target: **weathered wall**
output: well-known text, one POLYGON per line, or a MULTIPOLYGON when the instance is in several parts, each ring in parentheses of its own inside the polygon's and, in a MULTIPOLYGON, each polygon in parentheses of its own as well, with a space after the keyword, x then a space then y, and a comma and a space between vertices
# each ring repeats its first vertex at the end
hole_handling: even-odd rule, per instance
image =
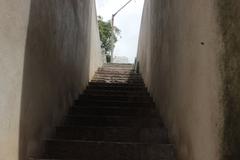
POLYGON ((95 0, 76 0, 72 1, 66 0, 50 0, 46 1, 38 0, 32 0, 27 39, 24 66, 21 114, 20 137, 20 159, 25 160, 27 155, 31 155, 35 153, 39 150, 39 143, 42 138, 50 134, 51 129, 58 124, 63 116, 71 105, 73 99, 75 99, 79 93, 83 91, 88 83, 91 75, 102 63, 99 39, 97 32, 97 24, 95 4, 95 0))
POLYGON ((223 88, 224 93, 223 94, 224 116, 225 117, 224 121, 223 142, 223 160, 240 160, 240 152, 239 148, 240 144, 240 46, 240 23, 239 19, 240 15, 240 1, 234 0, 218 0, 219 22, 221 28, 221 32, 223 36, 224 48, 222 52, 221 60, 221 64, 222 78, 224 83, 223 88))
POLYGON ((94 3, 91 5, 93 6, 92 10, 91 27, 91 31, 90 54, 90 61, 89 78, 92 79, 95 73, 96 69, 104 63, 106 62, 106 56, 102 51, 101 47, 101 43, 99 33, 98 23, 97 21, 96 4, 94 3))
POLYGON ((142 25, 139 42, 138 59, 140 66, 140 71, 143 75, 145 82, 154 98, 159 109, 169 129, 170 135, 176 145, 179 159, 184 160, 219 160, 221 155, 223 116, 222 112, 223 106, 222 102, 223 88, 223 83, 221 73, 221 69, 223 45, 222 36, 219 23, 219 14, 217 0, 183 0, 179 1, 171 0, 146 0, 144 9, 142 25))
POLYGON ((97 25, 95 4, 95 0, 76 0, 72 1, 66 0, 51 0, 47 1, 37 0, 32 0, 31 7, 28 30, 24 65, 23 84, 22 96, 20 130, 20 159, 25 160, 27 155, 32 155, 39 151, 40 140, 47 136, 51 131, 60 121, 63 116, 71 105, 73 99, 75 99, 80 92, 82 92, 88 83, 91 75, 102 63, 99 39, 97 32, 97 25))
POLYGON ((22 78, 24 56, 25 44, 27 29, 28 19, 30 4, 30 0, 1 0, 0 3, 0 68, 0 160, 18 160, 18 137, 20 109, 22 78))
POLYGON ((0 0, 0 23, 0 68, 0 134, 0 159, 7 160, 27 159, 27 154, 31 155, 39 150, 40 140, 48 135, 53 127, 58 124, 73 100, 86 86, 93 73, 102 63, 102 58, 98 34, 95 4, 95 0, 49 0, 45 1, 41 0, 0 0))

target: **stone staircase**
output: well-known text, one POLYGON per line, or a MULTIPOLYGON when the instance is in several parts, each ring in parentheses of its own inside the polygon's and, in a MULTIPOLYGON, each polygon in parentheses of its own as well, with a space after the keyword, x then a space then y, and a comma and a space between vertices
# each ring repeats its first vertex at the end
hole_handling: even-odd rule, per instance
POLYGON ((145 87, 142 79, 140 75, 133 72, 133 65, 123 64, 107 64, 99 69, 83 94, 75 102, 74 106, 71 108, 62 125, 56 128, 56 132, 52 138, 44 141, 45 147, 42 155, 30 159, 39 160, 175 160, 174 146, 169 143, 167 130, 166 130, 150 96, 145 87))

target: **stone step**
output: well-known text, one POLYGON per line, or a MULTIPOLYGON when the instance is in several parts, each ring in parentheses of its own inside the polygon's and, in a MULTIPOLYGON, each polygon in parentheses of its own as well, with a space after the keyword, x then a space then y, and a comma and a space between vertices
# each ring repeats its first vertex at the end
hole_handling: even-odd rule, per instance
POLYGON ((133 70, 133 66, 104 66, 101 68, 98 69, 112 69, 110 70, 114 69, 117 70, 115 69, 121 70, 125 70, 123 69, 128 70, 133 70))
POLYGON ((143 81, 144 80, 139 80, 133 79, 135 80, 126 78, 125 79, 123 78, 119 79, 121 78, 108 77, 110 78, 106 77, 104 78, 94 78, 90 81, 93 82, 108 82, 106 83, 111 82, 113 82, 118 83, 116 82, 123 83, 133 83, 140 84, 144 84, 143 81))
POLYGON ((102 65, 104 66, 98 69, 102 69, 109 68, 118 69, 133 69, 133 65, 117 65, 113 64, 115 65, 111 65, 107 64, 109 65, 102 65))
POLYGON ((116 69, 128 69, 132 70, 133 68, 133 66, 127 65, 105 65, 101 68, 100 69, 110 68, 113 69, 111 68, 116 69))
POLYGON ((107 90, 105 89, 106 90, 100 89, 88 88, 83 92, 87 94, 93 94, 91 93, 97 94, 112 95, 119 95, 134 96, 134 95, 137 96, 150 96, 148 92, 145 92, 147 91, 143 89, 141 90, 117 90, 111 89, 111 88, 107 90))
POLYGON ((112 69, 125 70, 123 69, 128 70, 133 70, 133 66, 104 66, 101 68, 98 69, 111 69, 112 71, 112 69))
POLYGON ((81 95, 82 96, 78 99, 81 100, 93 100, 90 98, 95 98, 97 100, 108 100, 108 99, 120 101, 124 101, 133 102, 137 101, 142 102, 152 102, 153 100, 150 96, 146 95, 141 95, 135 96, 132 94, 133 95, 127 94, 129 95, 125 94, 119 94, 103 93, 96 93, 92 92, 88 93, 88 92, 81 95))
POLYGON ((123 69, 118 68, 114 68, 110 67, 107 68, 106 66, 105 68, 101 68, 97 70, 97 74, 99 72, 105 71, 112 72, 127 73, 135 73, 135 71, 131 69, 127 68, 121 68, 123 69))
POLYGON ((119 81, 121 80, 93 80, 90 82, 98 83, 102 83, 109 84, 107 83, 115 85, 113 84, 121 84, 121 82, 124 86, 125 84, 132 85, 141 86, 145 86, 143 82, 139 83, 131 81, 127 81, 123 80, 119 81))
POLYGON ((153 102, 149 103, 151 102, 142 102, 134 101, 136 102, 127 101, 105 100, 100 100, 90 99, 88 100, 76 100, 74 103, 75 106, 84 107, 88 107, 86 106, 93 107, 109 107, 107 106, 116 107, 127 107, 125 108, 130 107, 128 108, 135 107, 143 107, 152 108, 154 107, 154 103, 153 102))
POLYGON ((127 83, 131 85, 140 85, 144 86, 144 83, 143 82, 139 82, 126 80, 111 79, 92 79, 91 82, 100 83, 108 83, 117 84, 115 83, 120 84, 118 83, 126 84, 127 83))
POLYGON ((93 79, 89 84, 87 88, 81 96, 75 102, 73 106, 69 111, 68 115, 64 117, 63 121, 60 126, 56 127, 55 134, 51 137, 54 139, 44 140, 45 145, 44 152, 30 160, 175 160, 175 151, 173 145, 169 144, 168 135, 167 131, 154 104, 152 97, 150 96, 140 75, 135 73, 131 64, 105 64, 102 68, 98 69, 93 79))
POLYGON ((80 95, 78 99, 80 103, 81 102, 86 102, 87 100, 87 102, 95 100, 93 101, 102 101, 106 100, 104 101, 112 100, 110 101, 108 102, 115 101, 132 102, 136 102, 137 100, 137 102, 152 103, 153 101, 153 99, 149 96, 133 96, 119 95, 121 96, 115 95, 113 95, 109 96, 111 95, 97 94, 91 93, 91 95, 89 94, 80 95))
POLYGON ((133 143, 118 143, 112 142, 90 141, 66 140, 57 140, 51 139, 53 140, 46 140, 45 158, 54 158, 75 159, 77 158, 83 160, 173 160, 174 156, 174 150, 173 145, 167 144, 155 144, 133 143))
POLYGON ((112 69, 100 69, 95 73, 104 72, 114 73, 127 74, 134 74, 136 73, 132 70, 124 69, 126 70, 112 69))
POLYGON ((109 115, 116 116, 141 116, 139 117, 148 116, 158 116, 158 112, 152 108, 144 108, 134 107, 130 108, 122 107, 72 107, 69 112, 69 115, 76 115, 81 116, 85 115, 92 116, 111 116, 109 115))
POLYGON ((119 86, 134 87, 139 87, 144 86, 145 88, 145 84, 143 83, 144 84, 140 83, 127 83, 129 82, 124 83, 118 82, 120 83, 113 83, 99 82, 91 82, 93 81, 89 82, 89 85, 106 85, 115 86, 119 86))
POLYGON ((122 77, 127 77, 136 78, 139 79, 137 78, 142 79, 141 75, 139 74, 131 73, 133 74, 124 74, 112 72, 95 72, 97 73, 93 76, 107 76, 122 77))
POLYGON ((129 86, 127 87, 128 86, 123 87, 125 86, 121 86, 105 85, 88 85, 86 89, 88 90, 89 89, 97 90, 99 91, 106 90, 104 91, 113 90, 119 92, 123 92, 121 91, 125 92, 127 91, 134 92, 147 92, 147 89, 144 87, 133 87, 129 86))
POLYGON ((89 86, 104 86, 108 87, 106 86, 111 87, 119 87, 134 88, 146 88, 144 84, 140 84, 132 83, 134 84, 124 83, 112 83, 98 82, 89 82, 89 86))
POLYGON ((94 75, 93 80, 120 80, 118 81, 123 80, 125 80, 129 82, 132 82, 130 81, 138 83, 143 83, 143 79, 139 78, 124 77, 119 77, 111 76, 113 77, 109 76, 110 77, 104 76, 95 76, 94 75))
POLYGON ((126 71, 128 72, 124 71, 123 72, 117 71, 113 71, 103 70, 99 70, 95 73, 98 74, 107 74, 114 75, 118 75, 123 76, 121 75, 130 76, 140 76, 140 74, 135 73, 132 71, 126 71))
POLYGON ((134 65, 135 64, 127 63, 106 63, 108 64, 104 64, 103 67, 109 67, 107 66, 115 67, 119 67, 117 66, 124 67, 133 67, 134 65))
POLYGON ((95 127, 144 127, 142 128, 151 127, 161 127, 164 125, 163 124, 162 120, 158 117, 146 117, 148 116, 143 117, 123 116, 72 116, 68 115, 67 117, 66 115, 63 125, 76 126, 95 127))
POLYGON ((96 81, 99 80, 97 81, 106 80, 116 80, 121 81, 132 82, 139 83, 143 83, 143 79, 137 78, 126 77, 122 77, 108 76, 110 77, 106 76, 94 76, 92 80, 92 81, 96 81))
POLYGON ((148 94, 144 93, 136 93, 134 97, 134 94, 126 93, 127 94, 122 93, 106 92, 91 92, 85 91, 84 94, 80 95, 79 100, 85 99, 94 98, 97 100, 99 99, 101 100, 108 99, 115 100, 132 101, 137 101, 135 100, 142 101, 151 102, 152 100, 152 99, 148 94))
POLYGON ((62 126, 56 128, 56 133, 55 138, 57 139, 74 140, 95 141, 116 142, 133 142, 144 143, 163 144, 167 144, 169 143, 168 138, 168 134, 165 128, 164 127, 160 128, 146 128, 124 127, 78 127, 62 126))
POLYGON ((114 73, 108 72, 98 72, 93 76, 97 76, 95 77, 100 76, 104 76, 108 77, 109 76, 118 77, 122 78, 120 77, 129 77, 127 78, 131 77, 130 78, 142 79, 141 75, 139 74, 124 74, 116 73, 112 72, 114 73))
POLYGON ((136 76, 134 75, 141 77, 141 75, 140 74, 135 72, 136 71, 131 70, 127 70, 125 69, 121 70, 117 69, 118 70, 112 69, 100 69, 94 74, 96 75, 100 73, 111 74, 111 75, 114 74, 118 76, 125 75, 131 75, 136 76))

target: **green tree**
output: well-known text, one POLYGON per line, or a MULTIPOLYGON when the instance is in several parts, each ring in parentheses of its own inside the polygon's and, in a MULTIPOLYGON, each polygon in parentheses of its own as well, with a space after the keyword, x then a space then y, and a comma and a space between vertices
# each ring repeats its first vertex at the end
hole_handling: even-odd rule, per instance
POLYGON ((104 51, 106 55, 110 55, 111 50, 115 47, 115 43, 118 41, 118 37, 120 37, 120 30, 116 27, 114 26, 113 32, 112 32, 112 28, 111 21, 109 21, 105 22, 101 16, 98 16, 98 21, 100 37, 101 43, 102 41, 101 47, 104 51), (113 33, 113 43, 111 39, 112 37, 112 35, 113 33))

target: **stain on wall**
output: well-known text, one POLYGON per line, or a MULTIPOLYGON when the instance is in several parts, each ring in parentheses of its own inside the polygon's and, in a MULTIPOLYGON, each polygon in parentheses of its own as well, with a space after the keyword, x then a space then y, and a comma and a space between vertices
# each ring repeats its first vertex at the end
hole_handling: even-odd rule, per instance
POLYGON ((224 106, 224 121, 223 142, 222 147, 223 145, 223 160, 240 160, 240 149, 239 151, 240 143, 240 18, 240 2, 235 0, 218 0, 219 14, 219 23, 221 27, 221 32, 223 36, 224 48, 221 59, 222 61, 221 65, 222 77, 224 82, 223 91, 223 98, 222 98, 224 106))

